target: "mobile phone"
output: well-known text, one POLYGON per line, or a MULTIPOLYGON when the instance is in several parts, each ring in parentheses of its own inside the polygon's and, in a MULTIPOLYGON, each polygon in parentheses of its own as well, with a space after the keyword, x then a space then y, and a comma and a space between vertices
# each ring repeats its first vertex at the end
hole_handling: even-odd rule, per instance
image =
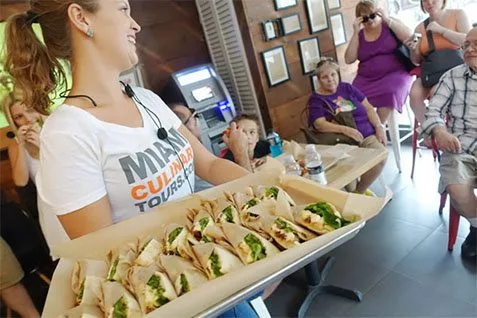
POLYGON ((417 42, 422 38, 422 34, 421 33, 417 33, 417 32, 413 34, 413 42, 417 42))

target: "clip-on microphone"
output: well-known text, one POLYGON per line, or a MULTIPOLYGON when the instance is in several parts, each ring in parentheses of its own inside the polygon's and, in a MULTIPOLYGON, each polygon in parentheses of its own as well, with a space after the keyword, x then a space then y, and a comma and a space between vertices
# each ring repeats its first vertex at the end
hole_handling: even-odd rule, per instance
POLYGON ((168 134, 165 128, 163 128, 161 123, 157 115, 148 108, 136 97, 134 92, 130 85, 125 83, 121 81, 121 83, 124 87, 126 95, 134 100, 142 106, 146 111, 148 115, 152 120, 158 129, 157 133, 157 137, 161 140, 165 140, 168 136, 168 134), (159 126, 156 122, 152 117, 151 114, 154 115, 154 116, 159 123, 159 126))

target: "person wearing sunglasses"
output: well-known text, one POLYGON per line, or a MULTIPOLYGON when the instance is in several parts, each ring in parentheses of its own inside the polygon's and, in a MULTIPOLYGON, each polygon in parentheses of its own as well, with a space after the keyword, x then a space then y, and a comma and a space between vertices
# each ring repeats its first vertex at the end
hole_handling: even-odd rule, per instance
POLYGON ((463 46, 465 64, 452 68, 441 77, 434 95, 431 99, 421 128, 424 136, 433 136, 438 147, 444 151, 440 161, 440 172, 439 193, 447 192, 450 197, 452 206, 464 217, 470 222, 470 232, 460 248, 462 257, 477 260, 477 198, 473 190, 477 187, 477 27, 474 27, 468 34, 463 46))
MULTIPOLYGON (((431 31, 436 51, 449 49, 452 50, 459 50, 465 40, 466 33, 471 29, 471 25, 465 11, 461 9, 445 9, 447 0, 420 0, 422 12, 429 14, 429 24, 425 27, 425 21, 421 22, 416 28, 414 32, 422 34, 421 40, 416 43, 411 43, 411 58, 415 64, 420 64, 428 53, 430 49, 426 34, 427 31, 431 31)), ((424 114, 426 110, 425 100, 431 97, 432 93, 435 89, 436 85, 429 87, 424 87, 420 76, 414 82, 411 88, 410 97, 410 104, 417 120, 421 124, 424 120, 424 114)))
POLYGON ((349 64, 359 60, 358 73, 352 84, 357 88, 362 91, 372 105, 376 107, 379 118, 384 125, 394 108, 401 112, 411 86, 412 78, 406 70, 399 58, 394 52, 400 43, 411 37, 411 32, 403 23, 396 19, 388 17, 383 10, 377 7, 372 0, 363 0, 358 3, 355 10, 356 18, 353 25, 354 32, 345 54, 345 61, 349 64))

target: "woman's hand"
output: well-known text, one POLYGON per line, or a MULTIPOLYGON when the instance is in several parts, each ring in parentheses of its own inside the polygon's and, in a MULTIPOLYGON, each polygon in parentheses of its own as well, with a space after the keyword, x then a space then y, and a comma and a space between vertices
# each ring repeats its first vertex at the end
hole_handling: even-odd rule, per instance
POLYGON ((385 129, 381 126, 377 126, 375 129, 376 132, 375 135, 378 141, 385 146, 387 145, 387 139, 384 130, 385 129))
POLYGON ((363 135, 356 129, 349 127, 342 126, 345 128, 343 132, 343 134, 355 140, 359 143, 361 143, 364 139, 363 135))
POLYGON ((353 27, 354 33, 358 34, 361 28, 361 25, 363 21, 363 18, 361 17, 359 17, 354 20, 353 27))
POLYGON ((248 149, 248 141, 247 137, 240 128, 237 127, 236 123, 233 122, 230 127, 227 134, 223 134, 223 140, 227 146, 232 152, 235 156, 238 154, 244 155, 245 153, 250 159, 250 155, 248 149))
POLYGON ((403 44, 409 48, 410 50, 414 51, 418 49, 419 45, 419 43, 420 39, 416 41, 414 40, 414 36, 411 36, 411 37, 404 41, 403 44))
POLYGON ((26 132, 25 137, 25 141, 39 148, 40 147, 40 143, 39 132, 34 129, 30 129, 26 132))
POLYGON ((17 131, 16 138, 17 136, 17 141, 19 145, 24 145, 26 141, 26 136, 30 128, 30 126, 29 125, 25 125, 20 127, 19 127, 17 131))
POLYGON ((388 16, 382 8, 378 8, 376 11, 376 14, 381 17, 381 18, 385 23, 389 25, 389 18, 388 16))
POLYGON ((443 34, 445 32, 446 28, 442 26, 438 23, 435 21, 431 22, 430 22, 426 29, 428 31, 434 32, 439 34, 443 34))

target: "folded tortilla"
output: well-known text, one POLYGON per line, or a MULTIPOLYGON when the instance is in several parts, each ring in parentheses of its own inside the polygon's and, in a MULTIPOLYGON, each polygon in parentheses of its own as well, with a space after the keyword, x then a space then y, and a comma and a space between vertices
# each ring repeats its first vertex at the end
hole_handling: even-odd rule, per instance
POLYGON ((176 291, 177 295, 181 295, 199 286, 208 281, 207 276, 190 262, 180 257, 173 255, 160 255, 160 261, 166 272, 173 283, 176 291))
POLYGON ((72 289, 77 296, 80 292, 81 286, 83 283, 86 276, 92 276, 99 277, 104 279, 107 275, 108 271, 108 267, 106 262, 102 261, 88 260, 81 260, 76 262, 73 268, 72 281, 72 289))
POLYGON ((202 267, 206 273, 209 279, 214 279, 241 267, 243 267, 243 265, 239 258, 231 252, 219 245, 214 243, 208 243, 204 244, 194 245, 193 249, 197 256, 199 260, 202 267))
POLYGON ((207 243, 212 241, 213 239, 204 234, 205 230, 209 227, 214 225, 215 223, 213 219, 211 214, 203 210, 198 210, 195 215, 192 223, 191 230, 192 234, 196 240, 200 243, 207 243))
POLYGON ((169 255, 175 255, 183 257, 192 261, 195 263, 198 262, 191 248, 190 241, 191 235, 185 226, 177 224, 171 224, 166 227, 165 236, 165 253, 169 255))
POLYGON ((257 233, 239 225, 228 223, 226 223, 221 225, 224 232, 230 243, 232 244, 240 258, 246 265, 262 259, 279 253, 278 248, 257 233))
POLYGON ((108 263, 110 264, 106 280, 111 281, 124 282, 128 270, 135 262, 138 250, 137 248, 137 244, 127 244, 122 247, 118 249, 111 251, 108 255, 108 263))
POLYGON ((289 221, 284 218, 275 216, 262 216, 260 220, 263 230, 271 236, 275 242, 283 248, 288 249, 298 245, 305 241, 309 240, 317 236, 315 234, 289 221))
POLYGON ((233 203, 229 201, 222 197, 220 197, 215 200, 216 204, 216 210, 214 210, 214 214, 216 222, 219 223, 224 223, 226 222, 231 223, 240 224, 240 220, 239 215, 237 208, 233 205, 233 203))
POLYGON ((137 257, 134 263, 141 266, 148 266, 154 263, 159 255, 162 251, 162 245, 158 239, 154 237, 149 237, 139 241, 141 242, 139 244, 140 248, 137 257))
POLYGON ((327 202, 321 201, 306 206, 296 207, 294 214, 295 221, 299 224, 319 234, 324 234, 332 231, 348 224, 351 222, 343 218, 334 205, 327 202))
POLYGON ((102 312, 98 306, 86 305, 80 305, 69 310, 62 315, 60 315, 60 318, 103 318, 104 316, 103 312, 102 312))
POLYGON ((291 207, 295 206, 296 204, 295 202, 285 190, 278 186, 267 186, 259 185, 253 187, 254 193, 255 196, 260 198, 263 199, 273 199, 277 200, 282 196, 291 207))
POLYGON ((105 279, 108 270, 107 265, 104 261, 82 260, 76 262, 73 269, 72 280, 72 288, 76 296, 75 301, 75 305, 98 305, 101 297, 101 284, 105 279))
POLYGON ((101 303, 103 312, 104 312, 106 317, 111 318, 123 317, 132 318, 137 318, 142 317, 142 313, 138 303, 131 293, 128 291, 120 283, 112 281, 108 281, 103 283, 102 287, 103 293, 103 302, 101 303))
POLYGON ((133 266, 128 273, 128 282, 132 287, 143 313, 146 314, 154 310, 171 301, 177 297, 174 287, 166 274, 160 271, 156 264, 154 264, 148 267, 133 266))

